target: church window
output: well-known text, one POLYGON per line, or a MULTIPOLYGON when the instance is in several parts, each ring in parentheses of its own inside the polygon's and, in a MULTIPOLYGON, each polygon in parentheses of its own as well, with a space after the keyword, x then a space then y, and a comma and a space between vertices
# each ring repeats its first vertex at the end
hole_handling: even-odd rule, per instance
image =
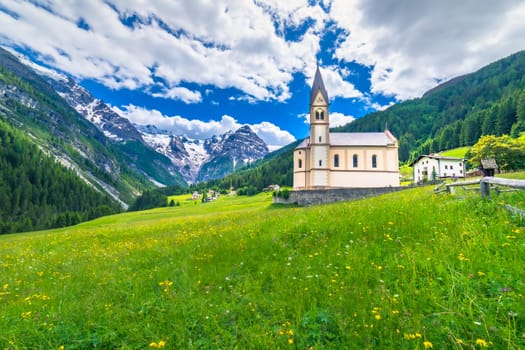
POLYGON ((299 159, 298 162, 298 168, 302 168, 302 159, 299 159))
POLYGON ((372 155, 372 168, 377 168, 377 157, 376 155, 372 155))
POLYGON ((353 167, 356 168, 358 167, 358 156, 359 155, 355 154, 353 156, 353 167))
POLYGON ((334 156, 334 167, 339 167, 339 156, 340 155, 336 154, 334 156))

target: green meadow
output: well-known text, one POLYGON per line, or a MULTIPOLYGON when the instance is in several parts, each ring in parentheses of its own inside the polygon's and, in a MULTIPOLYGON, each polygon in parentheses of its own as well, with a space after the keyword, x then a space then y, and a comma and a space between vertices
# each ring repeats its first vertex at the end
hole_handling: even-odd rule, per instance
POLYGON ((217 201, 203 204, 175 196, 180 206, 116 215, 60 230, 0 236, 0 349, 430 349, 525 349, 525 231, 523 218, 511 216, 501 205, 508 202, 525 210, 525 197, 522 192, 505 193, 482 200, 474 191, 459 195, 435 195, 429 186, 364 200, 305 208, 272 205, 272 194, 262 194, 252 197, 220 197, 217 201))

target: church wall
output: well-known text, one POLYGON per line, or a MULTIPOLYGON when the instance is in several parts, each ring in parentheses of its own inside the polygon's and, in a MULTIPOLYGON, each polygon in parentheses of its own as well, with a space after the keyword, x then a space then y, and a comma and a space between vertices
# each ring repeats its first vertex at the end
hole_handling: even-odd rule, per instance
POLYGON ((304 189, 306 186, 307 173, 304 171, 302 172, 294 172, 293 187, 295 189, 304 189))
POLYGON ((330 187, 339 188, 360 188, 383 187, 387 187, 391 186, 395 187, 399 186, 399 173, 395 172, 373 171, 353 171, 349 172, 339 171, 330 171, 330 187))
POLYGON ((311 168, 328 168, 329 165, 328 160, 329 149, 328 145, 324 146, 318 145, 320 146, 313 146, 310 148, 312 157, 311 165, 310 163, 311 168), (321 161, 321 164, 319 164, 319 161, 321 161))
POLYGON ((349 147, 331 147, 329 156, 330 162, 330 169, 335 170, 374 170, 397 171, 398 169, 397 156, 397 148, 371 147, 359 147, 361 148, 347 146, 349 147), (372 156, 377 155, 377 168, 372 168, 372 156), (334 157, 337 153, 339 156, 339 166, 337 169, 334 165, 334 157), (353 158, 354 154, 358 156, 358 164, 357 168, 353 168, 353 158))
POLYGON ((309 168, 309 160, 308 153, 307 149, 296 149, 294 152, 294 158, 293 163, 294 174, 293 185, 294 189, 305 188, 308 186, 307 180, 309 176, 307 171, 309 168), (299 160, 301 163, 301 168, 299 168, 299 160))
POLYGON ((310 143, 313 144, 327 143, 328 141, 328 137, 327 133, 328 129, 327 125, 323 124, 314 124, 316 125, 311 125, 310 143), (321 141, 320 142, 319 137, 321 137, 321 141))

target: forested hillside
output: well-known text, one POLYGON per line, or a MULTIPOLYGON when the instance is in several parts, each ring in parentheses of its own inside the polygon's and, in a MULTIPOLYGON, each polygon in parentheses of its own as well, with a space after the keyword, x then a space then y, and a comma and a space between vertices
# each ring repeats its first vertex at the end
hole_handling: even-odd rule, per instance
POLYGON ((267 155, 266 157, 245 168, 239 170, 221 179, 213 180, 192 185, 188 189, 180 186, 172 186, 144 191, 142 195, 137 198, 134 203, 130 206, 129 210, 141 210, 168 205, 166 197, 170 195, 186 193, 196 191, 203 193, 207 190, 210 189, 226 193, 232 188, 236 190, 239 195, 252 195, 260 192, 265 188, 272 184, 277 184, 281 186, 293 186, 293 151, 300 141, 297 141, 293 143, 267 155))
POLYGON ((282 186, 291 186, 293 183, 293 151, 299 142, 299 140, 277 151, 271 153, 261 160, 257 161, 249 167, 242 169, 227 176, 221 179, 211 181, 199 186, 222 189, 228 189, 232 188, 237 189, 240 194, 254 194, 259 192, 271 184, 278 184, 282 186))
MULTIPOLYGON (((399 103, 385 110, 372 113, 331 131, 336 132, 383 131, 386 125, 399 140, 399 157, 401 162, 406 162, 419 155, 457 147, 474 145, 482 135, 497 135, 509 134, 516 137, 525 129, 525 52, 519 52, 485 67, 474 73, 452 79, 427 92, 423 97, 399 103)), ((295 143, 280 150, 278 154, 271 154, 251 168, 239 171, 221 180, 210 182, 209 185, 224 188, 231 186, 238 188, 255 188, 259 190, 272 183, 288 186, 292 186, 293 176, 292 163, 295 143)))
POLYGON ((112 144, 105 135, 76 111, 62 98, 55 92, 51 86, 32 70, 18 61, 18 59, 5 50, 0 49, 0 110, 3 114, 4 122, 20 130, 27 135, 31 135, 31 140, 48 153, 69 164, 89 183, 100 191, 109 193, 125 206, 133 201, 134 197, 143 190, 155 187, 150 178, 154 178, 148 173, 156 173, 163 176, 157 181, 170 178, 175 183, 185 184, 180 176, 173 176, 167 173, 159 174, 154 150, 142 148, 133 143, 118 145, 112 144), (146 159, 151 163, 143 170, 138 168, 137 164, 146 159))
POLYGON ((381 131, 387 126, 398 139, 400 148, 399 156, 401 161, 406 161, 420 154, 435 152, 460 146, 472 145, 483 135, 497 135, 509 134, 515 137, 525 130, 525 52, 522 51, 487 66, 474 73, 455 79, 431 90, 420 98, 399 103, 383 111, 373 113, 335 130, 343 132, 354 131, 381 131))
POLYGON ((89 186, 72 171, 68 170, 46 155, 24 136, 1 120, 3 116, 0 112, 0 234, 72 225, 85 220, 117 212, 120 206, 107 195, 99 192, 89 186))

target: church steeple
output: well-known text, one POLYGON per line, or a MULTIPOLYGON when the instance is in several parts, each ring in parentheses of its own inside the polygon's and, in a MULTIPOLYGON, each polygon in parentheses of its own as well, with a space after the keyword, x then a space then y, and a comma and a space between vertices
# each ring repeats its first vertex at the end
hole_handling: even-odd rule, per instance
POLYGON ((328 95, 323 81, 319 67, 319 65, 317 65, 317 67, 311 91, 310 100, 310 105, 314 104, 314 101, 319 92, 320 92, 325 103, 328 104, 329 98, 328 100, 328 95))

